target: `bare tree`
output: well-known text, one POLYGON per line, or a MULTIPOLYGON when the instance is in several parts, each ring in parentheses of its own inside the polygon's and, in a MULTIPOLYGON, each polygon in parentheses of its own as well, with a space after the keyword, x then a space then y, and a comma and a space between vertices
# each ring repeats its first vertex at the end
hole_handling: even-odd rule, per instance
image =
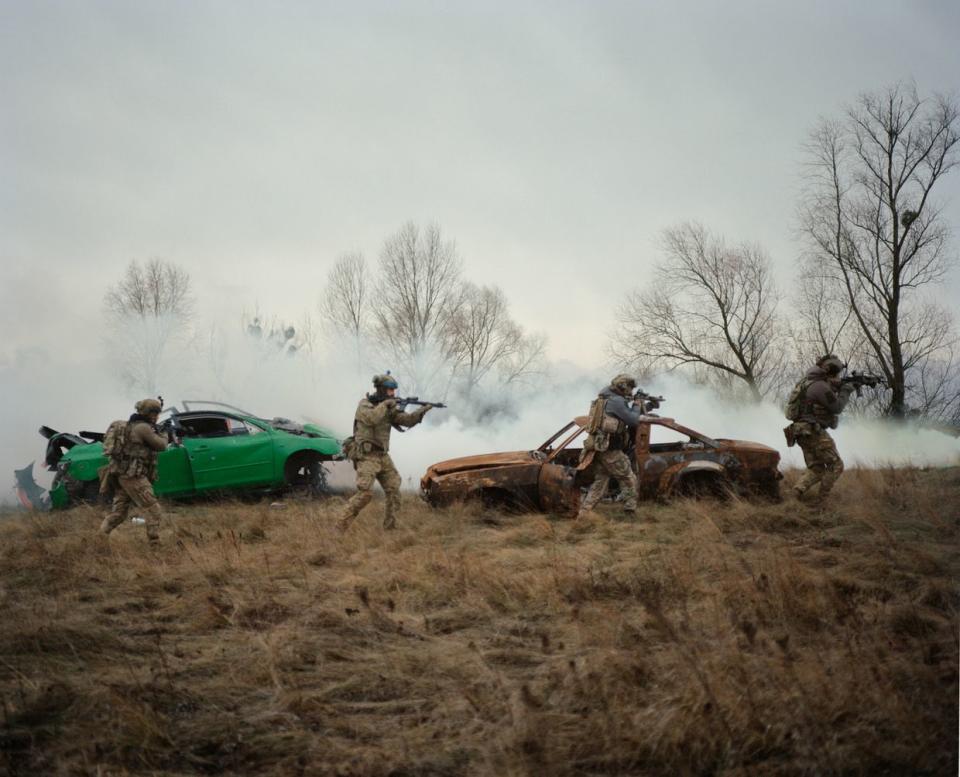
POLYGON ((113 316, 126 317, 134 316, 139 318, 170 316, 189 321, 193 314, 193 300, 190 289, 189 275, 183 268, 155 257, 142 266, 136 261, 131 262, 120 281, 108 289, 104 301, 106 310, 113 316))
POLYGON ((437 368, 435 351, 441 351, 446 322, 460 299, 461 289, 460 281, 461 263, 453 242, 444 240, 439 227, 434 224, 422 229, 410 221, 385 242, 381 255, 373 308, 374 333, 377 340, 388 352, 387 356, 414 373, 415 379, 424 379, 428 372, 437 368))
POLYGON ((807 146, 807 185, 800 204, 801 226, 809 247, 809 261, 828 288, 840 293, 863 340, 862 352, 872 368, 885 376, 891 389, 887 413, 904 416, 909 399, 922 413, 934 409, 928 398, 945 394, 928 383, 938 374, 946 386, 954 380, 955 368, 952 364, 943 369, 928 369, 929 362, 943 365, 955 340, 950 314, 922 291, 942 280, 949 263, 947 252, 948 228, 931 196, 934 186, 958 163, 958 109, 956 100, 940 96, 921 101, 914 85, 898 84, 876 93, 863 94, 840 121, 823 120, 811 134, 807 146))
POLYGON ((500 382, 504 385, 517 385, 524 384, 529 385, 545 374, 545 359, 547 340, 545 335, 539 333, 533 334, 526 334, 521 331, 518 338, 518 344, 513 353, 503 360, 497 371, 500 382))
POLYGON ((327 277, 327 283, 319 306, 324 322, 338 333, 347 333, 358 339, 365 334, 369 324, 370 286, 366 264, 362 254, 356 252, 340 255, 327 277))
POLYGON ((153 394, 162 390, 162 378, 174 356, 181 356, 191 338, 194 305, 188 273, 180 267, 160 259, 152 259, 142 266, 135 261, 128 266, 121 280, 107 291, 104 300, 109 351, 123 380, 128 386, 153 394))
POLYGON ((686 223, 663 233, 665 259, 658 265, 653 282, 647 289, 629 292, 617 312, 623 335, 612 344, 612 352, 622 362, 647 373, 662 365, 668 370, 690 367, 699 378, 729 387, 744 386, 757 401, 780 379, 782 329, 777 312, 779 296, 771 275, 769 258, 761 248, 747 243, 729 249, 723 239, 696 223, 686 223))
POLYGON ((510 316, 508 303, 502 290, 495 286, 480 287, 468 282, 462 286, 459 302, 446 319, 444 326, 445 347, 468 395, 473 387, 493 371, 503 384, 519 382, 540 370, 544 348, 543 339, 526 335, 510 316))

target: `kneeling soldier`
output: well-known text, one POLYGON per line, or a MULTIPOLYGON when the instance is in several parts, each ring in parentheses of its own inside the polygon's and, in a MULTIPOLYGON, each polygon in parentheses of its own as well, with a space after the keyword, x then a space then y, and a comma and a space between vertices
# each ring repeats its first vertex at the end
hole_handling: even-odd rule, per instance
POLYGON ((393 428, 414 427, 433 406, 427 403, 411 413, 400 411, 397 406, 396 391, 398 384, 389 373, 373 377, 374 392, 360 401, 355 415, 353 436, 354 440, 352 458, 357 475, 356 483, 358 491, 346 504, 338 524, 339 530, 345 530, 364 507, 371 502, 374 481, 379 481, 385 493, 385 515, 383 525, 385 529, 396 529, 396 517, 400 507, 400 491, 402 480, 389 454, 390 433, 393 428))
POLYGON ((109 454, 110 458, 106 476, 115 479, 116 489, 111 511, 101 524, 100 531, 107 535, 127 519, 130 508, 133 504, 142 511, 148 540, 154 546, 159 543, 159 530, 162 513, 159 503, 153 491, 152 483, 157 477, 157 454, 167 448, 167 439, 156 431, 156 426, 161 410, 161 403, 153 398, 142 400, 136 404, 134 413, 126 424, 122 426, 109 454))

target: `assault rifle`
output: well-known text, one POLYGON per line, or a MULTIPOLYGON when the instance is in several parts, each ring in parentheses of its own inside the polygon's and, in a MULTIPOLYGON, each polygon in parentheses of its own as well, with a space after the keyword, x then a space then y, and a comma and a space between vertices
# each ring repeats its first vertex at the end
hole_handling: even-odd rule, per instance
POLYGON ((421 401, 418 396, 404 398, 398 397, 394 397, 397 407, 401 412, 405 411, 408 405, 417 405, 422 406, 428 404, 435 408, 446 408, 447 406, 443 403, 435 402, 421 401))
POLYGON ((665 396, 654 396, 647 393, 640 388, 633 394, 633 401, 634 405, 638 405, 644 414, 650 413, 648 411, 659 409, 661 403, 666 401, 665 396))
POLYGON ((384 396, 380 397, 367 394, 369 401, 375 405, 388 400, 394 401, 397 408, 402 412, 410 405, 430 405, 435 408, 444 408, 448 407, 444 403, 421 400, 417 396, 409 397, 390 397, 384 396))
MULTIPOLYGON (((447 406, 443 403, 437 403, 420 400, 419 397, 379 397, 367 394, 368 398, 370 402, 376 405, 388 400, 394 401, 396 407, 400 412, 404 412, 409 405, 430 405, 436 408, 446 408, 447 406)), ((398 424, 393 424, 393 428, 397 431, 402 433, 407 430, 398 424)))
POLYGON ((160 434, 166 434, 168 445, 177 446, 182 445, 183 429, 177 414, 175 413, 154 429, 160 434))
POLYGON ((885 377, 861 373, 857 371, 853 371, 848 375, 841 378, 841 385, 852 385, 857 396, 862 397, 862 387, 875 388, 880 385, 885 386, 887 385, 885 377))

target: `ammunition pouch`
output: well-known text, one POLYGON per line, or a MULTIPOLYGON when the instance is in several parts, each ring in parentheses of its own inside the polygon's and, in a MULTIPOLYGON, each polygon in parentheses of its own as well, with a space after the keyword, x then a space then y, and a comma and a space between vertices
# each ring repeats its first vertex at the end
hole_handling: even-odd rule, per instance
POLYGON ((356 440, 353 436, 349 436, 342 441, 341 448, 344 458, 350 461, 355 461, 359 452, 359 447, 356 440))
POLYGON ((104 497, 108 498, 113 496, 117 489, 117 477, 115 473, 111 471, 110 464, 101 467, 97 470, 99 481, 99 494, 104 497))
POLYGON ((790 447, 794 447, 796 443, 796 439, 795 432, 793 424, 791 424, 786 427, 783 430, 787 446, 790 447))
POLYGON ((584 447, 586 447, 588 441, 590 445, 590 449, 596 452, 604 452, 608 450, 610 446, 611 436, 601 431, 599 431, 588 437, 584 447))
POLYGON ((600 431, 609 435, 616 435, 621 431, 622 423, 619 419, 609 415, 604 415, 600 425, 600 431))
POLYGON ((358 443, 359 453, 363 455, 368 455, 372 453, 380 453, 384 452, 383 447, 373 441, 365 440, 358 443))

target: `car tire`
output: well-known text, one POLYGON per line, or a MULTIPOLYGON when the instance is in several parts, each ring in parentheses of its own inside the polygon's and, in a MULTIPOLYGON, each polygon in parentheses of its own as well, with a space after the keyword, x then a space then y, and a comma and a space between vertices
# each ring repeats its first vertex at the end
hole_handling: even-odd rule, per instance
POLYGON ((310 498, 320 498, 328 495, 327 472, 323 465, 324 461, 320 456, 313 454, 295 454, 287 460, 284 466, 286 488, 295 494, 310 498))
POLYGON ((83 481, 81 485, 78 500, 81 504, 96 505, 104 504, 105 500, 100 492, 100 484, 99 480, 91 480, 89 481, 83 481))
POLYGON ((681 477, 674 488, 671 496, 693 498, 697 499, 705 497, 726 500, 730 499, 735 493, 734 487, 722 476, 713 472, 694 472, 681 477))
POLYGON ((485 509, 498 511, 507 514, 517 514, 528 512, 537 507, 521 495, 511 490, 499 488, 483 488, 476 493, 485 509))

